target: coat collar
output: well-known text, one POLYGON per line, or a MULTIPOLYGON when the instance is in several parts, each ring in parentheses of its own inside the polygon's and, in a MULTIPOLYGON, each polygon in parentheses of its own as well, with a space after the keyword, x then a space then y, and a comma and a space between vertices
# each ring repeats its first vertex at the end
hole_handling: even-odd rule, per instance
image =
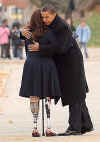
POLYGON ((55 28, 57 25, 59 17, 57 14, 55 18, 53 21, 48 27, 51 28, 55 28))

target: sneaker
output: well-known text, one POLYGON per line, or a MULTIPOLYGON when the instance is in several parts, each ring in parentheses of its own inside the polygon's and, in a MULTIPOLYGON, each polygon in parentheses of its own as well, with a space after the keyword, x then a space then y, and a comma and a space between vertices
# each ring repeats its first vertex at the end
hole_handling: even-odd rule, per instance
POLYGON ((36 130, 33 130, 32 135, 32 137, 40 137, 40 133, 36 130))
POLYGON ((47 129, 45 133, 46 136, 49 137, 53 136, 57 136, 57 135, 54 131, 50 130, 47 129))

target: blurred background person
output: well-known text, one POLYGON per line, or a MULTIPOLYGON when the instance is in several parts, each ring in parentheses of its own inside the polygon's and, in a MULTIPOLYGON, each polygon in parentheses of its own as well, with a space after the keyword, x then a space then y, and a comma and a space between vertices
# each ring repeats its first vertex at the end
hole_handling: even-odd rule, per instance
POLYGON ((17 33, 18 37, 17 37, 19 42, 18 43, 18 55, 19 59, 23 59, 23 53, 24 41, 20 39, 20 33, 22 30, 22 25, 20 23, 18 29, 17 33))
POLYGON ((12 38, 13 52, 13 56, 16 58, 23 59, 23 48, 24 44, 22 40, 20 39, 21 25, 17 26, 14 26, 12 30, 12 38))
POLYGON ((8 27, 8 20, 6 19, 5 18, 2 22, 2 24, 0 28, 0 38, 1 52, 1 58, 7 58, 8 56, 9 40, 10 32, 10 31, 8 27))
POLYGON ((77 28, 76 31, 77 36, 78 35, 79 44, 81 49, 83 48, 86 59, 87 58, 89 57, 88 54, 88 50, 87 45, 89 40, 91 36, 91 32, 90 28, 86 23, 84 19, 83 19, 80 24, 77 28))
POLYGON ((12 40, 13 52, 13 57, 17 58, 18 56, 17 47, 18 49, 17 42, 17 33, 18 27, 16 26, 14 26, 12 30, 12 40))
POLYGON ((7 55, 7 58, 10 59, 11 59, 11 51, 10 53, 11 45, 11 30, 9 26, 7 24, 8 29, 9 27, 10 35, 8 37, 9 40, 8 41, 7 55))

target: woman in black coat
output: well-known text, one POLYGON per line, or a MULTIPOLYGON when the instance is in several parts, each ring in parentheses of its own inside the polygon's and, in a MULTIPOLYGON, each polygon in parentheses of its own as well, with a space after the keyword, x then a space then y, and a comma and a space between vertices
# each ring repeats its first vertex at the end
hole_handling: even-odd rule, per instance
POLYGON ((30 21, 30 28, 32 32, 32 38, 30 39, 25 39, 25 46, 27 54, 27 58, 24 65, 22 80, 20 91, 20 96, 30 98, 30 103, 31 111, 33 115, 34 119, 34 129, 31 136, 36 137, 40 136, 40 135, 37 129, 37 123, 39 108, 39 100, 42 99, 47 98, 45 99, 46 105, 45 103, 48 121, 46 133, 46 136, 52 136, 56 135, 55 133, 50 130, 50 100, 53 99, 57 99, 61 96, 61 92, 57 73, 56 66, 51 55, 42 56, 42 52, 41 55, 39 51, 32 52, 28 49, 33 46, 36 41, 40 43, 39 44, 43 45, 46 44, 50 44, 53 42, 55 42, 55 37, 53 33, 48 29, 47 31, 47 28, 43 23, 40 16, 40 10, 36 10, 33 14, 30 21))

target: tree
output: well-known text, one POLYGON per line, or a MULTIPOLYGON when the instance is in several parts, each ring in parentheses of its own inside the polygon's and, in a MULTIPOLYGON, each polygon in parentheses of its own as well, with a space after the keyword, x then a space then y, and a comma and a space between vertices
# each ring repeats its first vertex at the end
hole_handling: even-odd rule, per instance
POLYGON ((30 4, 32 5, 33 4, 37 6, 38 8, 40 5, 40 0, 30 0, 30 4))
POLYGON ((78 1, 77 6, 78 4, 78 9, 77 7, 78 11, 84 10, 85 11, 92 10, 96 5, 100 4, 100 0, 87 0, 89 1, 85 0, 84 1, 82 0, 76 0, 78 1))
POLYGON ((66 12, 65 17, 67 18, 68 17, 72 17, 72 13, 75 9, 75 0, 69 0, 68 3, 68 7, 66 7, 66 12))
MULTIPOLYGON (((42 6, 47 3, 47 0, 42 0, 41 0, 41 4, 42 6)), ((51 0, 48 0, 49 1, 51 0)))
POLYGON ((100 0, 31 0, 29 1, 38 7, 40 7, 47 3, 52 3, 58 10, 60 12, 64 14, 65 14, 65 16, 66 18, 70 16, 71 16, 73 11, 78 11, 76 12, 81 14, 81 16, 84 16, 85 11, 86 11, 90 10, 98 4, 100 4, 100 0))
POLYGON ((56 8, 57 10, 63 13, 67 12, 66 11, 66 10, 68 4, 68 0, 30 0, 31 3, 39 7, 43 6, 44 4, 49 3, 53 4, 56 8))

